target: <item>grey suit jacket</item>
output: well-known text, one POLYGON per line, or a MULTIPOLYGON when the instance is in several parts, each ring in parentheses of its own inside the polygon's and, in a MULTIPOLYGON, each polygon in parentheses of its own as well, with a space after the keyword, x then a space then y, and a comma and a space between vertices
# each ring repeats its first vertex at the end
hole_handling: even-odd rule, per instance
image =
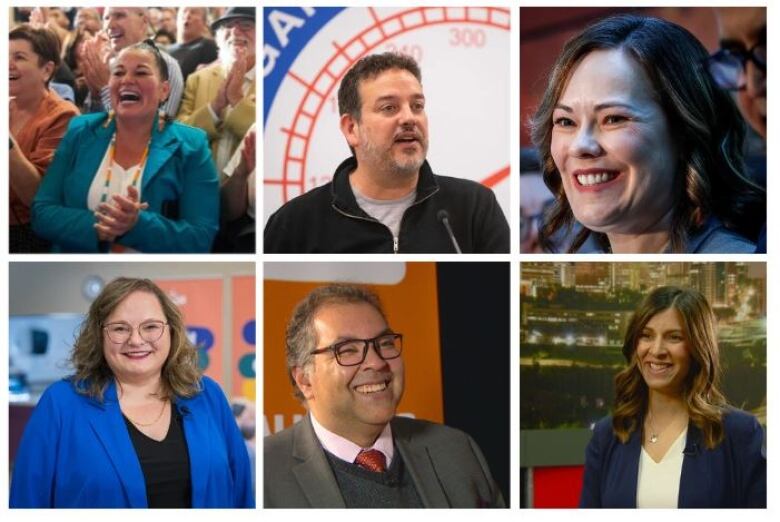
MULTIPOLYGON (((394 443, 414 484, 424 506, 430 508, 456 508, 505 507, 504 500, 476 443, 464 432, 439 424, 396 416, 391 422, 394 443)), ((264 441, 264 508, 344 508, 345 504, 333 472, 307 415, 301 421, 279 433, 266 437, 264 441)))

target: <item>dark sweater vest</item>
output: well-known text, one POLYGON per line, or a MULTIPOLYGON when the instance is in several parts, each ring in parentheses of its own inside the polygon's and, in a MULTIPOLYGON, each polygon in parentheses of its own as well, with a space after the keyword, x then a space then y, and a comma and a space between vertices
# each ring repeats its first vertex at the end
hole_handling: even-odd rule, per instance
POLYGON ((400 453, 396 451, 389 469, 382 473, 372 472, 352 463, 344 461, 326 451, 324 452, 333 471, 347 508, 424 508, 409 474, 406 472, 400 453))

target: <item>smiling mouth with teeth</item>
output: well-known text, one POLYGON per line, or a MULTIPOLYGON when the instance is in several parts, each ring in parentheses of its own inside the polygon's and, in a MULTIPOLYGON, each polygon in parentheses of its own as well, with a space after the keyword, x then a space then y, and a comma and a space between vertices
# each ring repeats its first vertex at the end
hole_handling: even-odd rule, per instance
POLYGON ((388 383, 383 381, 382 383, 368 384, 356 386, 355 389, 358 393, 367 394, 383 391, 387 389, 388 383))
POLYGON ((129 358, 134 359, 138 359, 143 358, 151 354, 153 352, 149 351, 139 351, 137 352, 126 352, 121 355, 123 355, 129 358))
POLYGON ((593 186, 606 183, 615 179, 619 174, 615 172, 601 172, 603 173, 587 174, 580 174, 575 176, 578 183, 582 186, 593 186))
POLYGON ((658 372, 666 370, 672 367, 672 364, 667 363, 663 363, 649 362, 648 365, 649 369, 654 372, 658 372))
POLYGON ((119 101, 122 102, 136 102, 140 101, 140 95, 136 93, 130 92, 124 92, 119 94, 119 101))

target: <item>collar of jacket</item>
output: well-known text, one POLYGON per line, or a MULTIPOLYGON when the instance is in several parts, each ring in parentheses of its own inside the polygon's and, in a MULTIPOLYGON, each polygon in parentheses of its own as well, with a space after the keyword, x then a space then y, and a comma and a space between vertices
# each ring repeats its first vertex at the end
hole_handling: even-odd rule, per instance
MULTIPOLYGON (((103 395, 103 402, 89 395, 85 396, 90 404, 102 410, 110 408, 117 407, 119 402, 116 382, 113 378, 109 380, 103 395)), ((192 412, 190 406, 198 397, 199 394, 189 398, 176 396, 171 400, 172 404, 177 410, 179 414, 185 417, 192 412)), ((85 390, 88 385, 88 381, 75 381, 72 385, 78 390, 85 390)))
MULTIPOLYGON (((159 129, 159 120, 155 118, 152 127, 147 158, 142 177, 142 192, 159 172, 162 167, 178 150, 181 144, 172 128, 175 121, 167 121, 162 130, 159 129)), ((106 126, 106 121, 109 116, 105 113, 94 114, 94 119, 87 124, 94 137, 94 142, 102 142, 100 149, 104 150, 108 148, 111 139, 116 131, 116 119, 112 118, 106 126)), ((103 153, 95 158, 97 162, 96 171, 103 158, 103 153)))
MULTIPOLYGON (((689 420, 686 437, 686 443, 682 453, 687 456, 696 456, 703 448, 702 438, 703 436, 701 431, 694 422, 689 420)), ((627 444, 635 450, 637 454, 641 451, 642 445, 641 429, 636 429, 631 434, 627 444)), ((641 417, 638 424, 641 427, 641 417)))
MULTIPOLYGON (((332 204, 337 210, 353 216, 373 220, 357 203, 355 196, 349 181, 349 176, 357 167, 357 160, 353 156, 343 161, 337 168, 331 186, 332 204)), ((439 188, 429 163, 425 160, 420 168, 416 190, 416 197, 413 205, 417 204, 438 192, 439 188)))
MULTIPOLYGON (((123 485, 130 507, 139 508, 148 507, 143 473, 138 457, 127 430, 119 404, 115 379, 111 379, 105 391, 102 402, 90 397, 88 402, 97 408, 88 418, 95 435, 101 442, 123 485)), ((210 426, 217 421, 208 415, 195 415, 195 410, 199 409, 198 403, 203 400, 200 392, 191 398, 175 397, 171 402, 182 416, 185 424, 184 433, 189 452, 192 487, 192 503, 193 508, 208 507, 209 499, 207 493, 212 458, 207 450, 212 445, 210 426)), ((83 382, 79 382, 75 386, 83 386, 83 382)))

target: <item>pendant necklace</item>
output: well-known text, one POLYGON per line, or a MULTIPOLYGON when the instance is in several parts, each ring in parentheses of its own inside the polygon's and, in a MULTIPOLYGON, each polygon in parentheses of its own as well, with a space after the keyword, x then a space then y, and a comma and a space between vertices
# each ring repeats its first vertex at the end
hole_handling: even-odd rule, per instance
POLYGON ((659 437, 658 433, 656 431, 654 426, 652 412, 649 412, 648 420, 650 425, 650 435, 649 442, 651 443, 655 443, 658 441, 659 437))

